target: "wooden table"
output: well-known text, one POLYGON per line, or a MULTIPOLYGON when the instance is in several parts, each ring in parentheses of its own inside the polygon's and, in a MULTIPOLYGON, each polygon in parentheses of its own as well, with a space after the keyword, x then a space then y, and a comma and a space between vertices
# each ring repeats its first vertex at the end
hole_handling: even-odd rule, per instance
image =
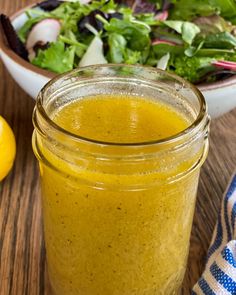
MULTIPOLYGON (((39 191, 39 178, 36 160, 33 154, 31 146, 32 125, 31 118, 34 101, 19 88, 1 64, 0 69, 0 114, 6 118, 12 127, 16 136, 17 146, 17 154, 14 168, 8 177, 3 181, 0 193, 0 295, 50 295, 45 265, 45 253, 42 233, 41 218, 41 211, 39 191)), ((204 266, 204 260, 210 241, 219 210, 222 196, 232 173, 236 166, 236 109, 219 119, 213 121, 211 126, 210 149, 208 158, 202 170, 200 181, 197 203, 191 239, 190 253, 187 272, 185 278, 183 294, 190 294, 190 289, 200 276, 204 266)), ((14 1, 0 1, 0 11, 9 14, 33 1, 28 0, 14 1)))

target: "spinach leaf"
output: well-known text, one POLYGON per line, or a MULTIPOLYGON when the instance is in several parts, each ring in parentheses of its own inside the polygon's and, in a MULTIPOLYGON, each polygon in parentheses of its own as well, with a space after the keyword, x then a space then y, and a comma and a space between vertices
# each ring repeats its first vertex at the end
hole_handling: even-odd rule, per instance
POLYGON ((124 54, 127 42, 123 36, 119 34, 115 33, 111 33, 108 38, 108 42, 110 50, 109 57, 110 61, 113 63, 120 63, 124 62, 124 54))
POLYGON ((218 55, 218 56, 222 56, 226 54, 230 56, 231 56, 235 55, 235 51, 234 50, 224 49, 218 49, 212 48, 212 49, 210 48, 206 49, 208 48, 203 48, 199 50, 196 54, 198 56, 207 56, 212 57, 218 55))
POLYGON ((173 29, 177 32, 182 35, 183 40, 188 44, 191 45, 193 41, 196 36, 200 31, 199 27, 193 23, 189 22, 172 20, 168 20, 163 22, 165 25, 173 29))
POLYGON ((180 34, 182 34, 182 27, 184 22, 183 21, 169 20, 168 21, 164 21, 163 23, 170 28, 174 29, 174 30, 180 34))
POLYGON ((229 49, 236 47, 236 39, 231 33, 227 32, 220 32, 222 33, 208 35, 205 39, 204 43, 204 47, 209 48, 229 49))
POLYGON ((120 35, 123 35, 124 37, 127 41, 127 46, 132 50, 137 51, 141 51, 150 46, 150 39, 149 35, 150 31, 150 27, 143 23, 138 21, 135 21, 131 22, 127 20, 122 20, 114 18, 110 20, 110 23, 105 24, 104 28, 108 33, 108 34, 112 33, 116 33, 120 35))
POLYGON ((160 57, 164 55, 168 52, 173 54, 175 55, 179 55, 184 53, 184 48, 183 46, 175 45, 175 46, 167 44, 157 44, 152 46, 154 52, 156 56, 160 58, 160 57))
POLYGON ((200 31, 199 27, 193 23, 189 22, 184 22, 182 28, 182 37, 185 42, 189 44, 193 44, 192 43, 195 37, 200 31))

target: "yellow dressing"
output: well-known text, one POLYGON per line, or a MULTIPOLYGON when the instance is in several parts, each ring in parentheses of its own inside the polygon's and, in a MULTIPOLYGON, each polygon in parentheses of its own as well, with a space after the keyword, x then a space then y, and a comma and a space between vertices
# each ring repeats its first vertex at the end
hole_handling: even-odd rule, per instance
POLYGON ((79 100, 66 106, 56 113, 54 120, 58 125, 75 134, 94 140, 121 143, 133 143, 158 140, 177 134, 186 128, 189 124, 185 117, 179 115, 173 108, 169 107, 163 103, 157 103, 152 100, 138 97, 128 97, 126 96, 117 98, 117 96, 100 96, 96 97, 88 97, 85 99, 79 100))
MULTIPOLYGON (((49 273, 53 287, 57 291, 56 295, 140 295, 177 294, 181 284, 185 271, 198 178, 198 169, 186 177, 171 183, 166 182, 158 183, 159 178, 165 179, 167 172, 151 172, 143 175, 130 167, 125 171, 120 172, 119 167, 115 164, 105 168, 98 172, 97 165, 92 159, 87 165, 77 170, 66 162, 44 151, 53 166, 58 167, 65 173, 61 174, 41 163, 44 216, 44 224, 49 273), (138 190, 129 188, 130 184, 142 184, 138 190), (86 184, 83 180, 88 180, 92 184, 86 184)), ((139 97, 97 96, 76 101, 61 108, 54 115, 54 121, 65 130, 83 137, 99 141, 122 143, 128 143, 147 142, 165 138, 179 133, 189 125, 188 120, 174 109, 162 103, 139 97)), ((149 162, 144 161, 140 163, 137 169, 146 171, 151 167, 149 162)), ((176 175, 184 171, 185 165, 174 167, 176 175)), ((159 162, 169 161, 169 155, 164 155, 159 162)))

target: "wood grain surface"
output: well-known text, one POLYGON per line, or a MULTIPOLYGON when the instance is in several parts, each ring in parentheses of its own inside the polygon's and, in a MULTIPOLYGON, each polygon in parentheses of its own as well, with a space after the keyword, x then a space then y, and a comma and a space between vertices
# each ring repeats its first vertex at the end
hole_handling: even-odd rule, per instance
MULTIPOLYGON (((12 127, 16 136, 17 146, 17 154, 14 167, 10 174, 2 183, 0 193, 0 295, 46 295, 50 294, 45 262, 45 252, 42 233, 38 167, 31 148, 31 137, 33 129, 31 119, 34 101, 21 90, 12 79, 2 64, 0 64, 0 115, 4 116, 12 127)), ((232 173, 236 166, 236 109, 230 113, 212 122, 211 126, 210 149, 208 158, 202 169, 200 180, 196 209, 192 231, 190 252, 187 271, 184 283, 183 294, 190 294, 191 288, 199 277, 203 269, 205 257, 210 241, 219 210, 222 197, 232 173)), ((0 0, 0 11, 9 15, 18 9, 33 2, 29 0, 0 0)))

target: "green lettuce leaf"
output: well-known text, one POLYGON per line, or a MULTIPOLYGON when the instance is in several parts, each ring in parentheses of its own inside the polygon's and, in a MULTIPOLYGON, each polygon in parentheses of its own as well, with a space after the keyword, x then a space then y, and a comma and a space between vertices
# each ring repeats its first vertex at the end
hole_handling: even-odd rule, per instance
POLYGON ((74 47, 76 46, 65 47, 65 45, 62 41, 58 41, 56 42, 51 44, 49 48, 45 50, 39 50, 37 56, 33 59, 32 63, 35 65, 48 70, 58 73, 63 73, 65 72, 73 69, 75 53, 76 48, 74 47))

